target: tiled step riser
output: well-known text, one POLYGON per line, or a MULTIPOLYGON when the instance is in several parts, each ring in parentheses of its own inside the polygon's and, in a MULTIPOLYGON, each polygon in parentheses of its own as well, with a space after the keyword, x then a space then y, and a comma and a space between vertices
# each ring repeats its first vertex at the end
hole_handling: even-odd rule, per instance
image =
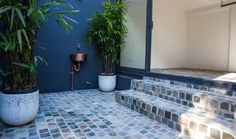
POLYGON ((194 118, 190 119, 187 117, 176 112, 168 111, 158 107, 147 104, 144 102, 135 98, 131 97, 125 96, 117 92, 116 97, 116 101, 122 105, 126 107, 136 111, 144 115, 148 116, 148 117, 168 126, 169 127, 176 130, 180 131, 186 135, 191 136, 199 136, 199 138, 205 138, 226 139, 236 139, 236 133, 233 133, 229 131, 227 131, 227 129, 220 130, 220 128, 216 126, 217 127, 210 127, 205 123, 203 124, 195 120, 194 118))
POLYGON ((187 88, 194 89, 202 91, 207 91, 216 93, 220 95, 222 95, 231 96, 236 98, 236 91, 233 91, 229 86, 229 89, 222 89, 210 87, 206 85, 201 85, 189 83, 180 82, 171 80, 166 80, 157 78, 147 77, 143 77, 144 80, 155 81, 153 82, 159 83, 163 83, 176 86, 187 88))
POLYGON ((234 101, 229 101, 229 100, 213 96, 210 96, 203 93, 198 93, 196 94, 192 92, 184 90, 184 89, 181 90, 177 88, 173 88, 162 85, 159 85, 145 82, 138 80, 133 80, 131 84, 131 89, 135 90, 151 95, 180 104, 202 111, 205 111, 212 114, 224 116, 225 118, 236 119, 236 100, 234 101))
POLYGON ((165 110, 164 110, 160 108, 154 107, 142 101, 135 98, 133 98, 121 95, 122 94, 117 93, 116 96, 116 102, 117 102, 122 105, 126 107, 136 111, 144 115, 149 117, 149 118, 157 120, 157 121, 162 123, 173 129, 180 131, 181 131, 179 123, 179 117, 176 113, 175 116, 172 116, 172 119, 166 119, 164 116, 165 110), (173 118, 174 117, 176 118, 173 118))

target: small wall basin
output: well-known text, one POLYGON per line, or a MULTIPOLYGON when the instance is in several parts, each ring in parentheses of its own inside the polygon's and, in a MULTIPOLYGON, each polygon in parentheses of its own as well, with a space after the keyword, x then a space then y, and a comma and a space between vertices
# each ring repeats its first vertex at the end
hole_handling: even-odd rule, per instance
POLYGON ((71 76, 71 90, 75 89, 74 88, 74 77, 75 73, 79 72, 81 67, 81 64, 85 62, 87 57, 87 54, 81 53, 74 53, 76 54, 71 54, 70 56, 72 61, 71 76))
POLYGON ((74 62, 84 62, 86 60, 87 54, 81 53, 77 53, 75 54, 71 54, 71 60, 74 62))

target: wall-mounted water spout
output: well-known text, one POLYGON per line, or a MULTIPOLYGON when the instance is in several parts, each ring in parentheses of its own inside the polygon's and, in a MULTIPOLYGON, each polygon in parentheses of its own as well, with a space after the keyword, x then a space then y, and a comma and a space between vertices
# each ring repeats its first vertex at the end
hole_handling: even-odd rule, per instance
POLYGON ((80 67, 81 63, 85 62, 87 57, 87 54, 81 53, 77 53, 75 54, 71 54, 71 56, 70 56, 72 61, 71 76, 71 90, 74 90, 74 79, 75 73, 79 72, 80 71, 80 67))

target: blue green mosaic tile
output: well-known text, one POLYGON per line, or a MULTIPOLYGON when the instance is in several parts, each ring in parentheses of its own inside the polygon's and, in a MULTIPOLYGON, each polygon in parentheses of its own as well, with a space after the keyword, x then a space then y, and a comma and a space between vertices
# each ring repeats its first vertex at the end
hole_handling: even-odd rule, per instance
MULTIPOLYGON (((181 139, 182 135, 178 132, 154 120, 152 120, 145 116, 120 105, 121 104, 116 103, 114 93, 110 94, 101 93, 99 90, 84 90, 80 91, 70 91, 57 93, 43 94, 40 95, 40 108, 36 119, 27 125, 16 127, 12 127, 5 125, 0 121, 0 139, 181 139)), ((153 108, 152 111, 158 113, 157 109, 153 108)), ((151 110, 147 104, 146 108, 151 110)), ((136 104, 141 102, 131 102, 136 104)))

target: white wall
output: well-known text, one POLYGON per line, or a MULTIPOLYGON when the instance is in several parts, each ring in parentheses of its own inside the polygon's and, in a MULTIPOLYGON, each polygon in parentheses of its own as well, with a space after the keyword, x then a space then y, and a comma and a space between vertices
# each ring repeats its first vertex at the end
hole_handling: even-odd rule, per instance
POLYGON ((120 65, 123 67, 128 67, 133 68, 144 69, 145 67, 145 58, 146 38, 146 0, 142 0, 138 1, 132 1, 130 2, 127 16, 127 25, 128 31, 126 41, 126 45, 125 49, 121 52, 121 58, 120 65))
POLYGON ((233 8, 232 6, 231 13, 231 30, 230 34, 231 32, 230 37, 230 49, 229 64, 229 71, 236 71, 236 6, 234 6, 233 8))
POLYGON ((179 68, 184 66, 185 62, 186 40, 186 26, 185 9, 183 9, 181 4, 180 1, 172 0, 154 0, 153 6, 153 16, 154 26, 152 42, 152 54, 151 69, 158 68, 179 68))
POLYGON ((187 53, 186 57, 187 61, 187 66, 188 68, 192 68, 209 69, 227 71, 228 69, 228 58, 229 46, 230 14, 230 10, 228 9, 222 10, 221 9, 214 11, 205 13, 205 12, 197 14, 189 14, 187 18, 187 53))

